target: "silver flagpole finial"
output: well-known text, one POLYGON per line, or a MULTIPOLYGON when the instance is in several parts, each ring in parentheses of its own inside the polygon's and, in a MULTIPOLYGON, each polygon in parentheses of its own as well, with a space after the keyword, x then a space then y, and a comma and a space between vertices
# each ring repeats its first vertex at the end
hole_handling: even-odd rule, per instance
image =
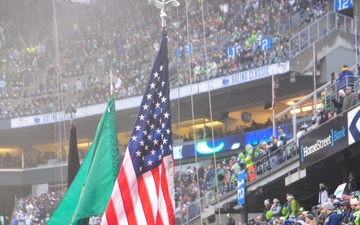
POLYGON ((166 19, 167 15, 165 11, 165 6, 169 4, 174 7, 177 7, 181 4, 178 1, 174 0, 165 1, 165 0, 160 1, 158 0, 148 0, 149 3, 153 5, 159 9, 160 9, 160 17, 162 21, 162 27, 165 28, 166 26, 166 19))

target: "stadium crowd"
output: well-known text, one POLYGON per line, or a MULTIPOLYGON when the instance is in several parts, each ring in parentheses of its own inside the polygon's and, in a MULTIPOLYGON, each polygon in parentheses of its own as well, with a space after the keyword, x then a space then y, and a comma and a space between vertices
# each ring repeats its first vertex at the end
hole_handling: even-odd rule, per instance
MULTIPOLYGON (((146 1, 125 4, 121 1, 111 1, 99 0, 89 5, 74 5, 65 0, 56 2, 57 21, 54 25, 51 2, 44 3, 34 0, 18 1, 5 2, 1 9, 0 34, 1 81, 0 86, 0 118, 5 119, 52 112, 63 109, 71 103, 78 107, 105 102, 109 95, 109 72, 111 67, 114 78, 115 97, 119 99, 141 94, 151 67, 153 57, 159 46, 159 27, 158 10, 148 5, 146 1), (58 31, 57 41, 53 34, 55 24, 58 31), (121 14, 117 8, 121 5, 121 14), (92 18, 87 17, 91 14, 92 18)), ((181 77, 179 86, 205 79, 204 73, 212 78, 288 60, 288 41, 290 37, 289 22, 292 15, 299 13, 302 17, 297 27, 313 21, 326 13, 327 1, 323 0, 309 1, 304 0, 284 1, 275 0, 270 2, 262 0, 250 1, 223 0, 219 2, 211 1, 203 1, 204 11, 200 6, 201 1, 189 1, 188 13, 190 17, 186 23, 185 1, 181 1, 179 9, 169 8, 168 17, 168 30, 171 65, 170 76, 174 76, 179 68, 181 77), (191 60, 191 72, 187 69, 185 48, 187 44, 187 28, 189 28, 189 38, 194 50, 191 60), (203 30, 201 12, 204 12, 204 23, 206 39, 212 42, 205 51, 200 50, 203 30), (263 38, 271 38, 272 44, 270 49, 261 49, 259 42, 263 38), (183 49, 176 58, 177 47, 183 49), (235 49, 234 54, 229 55, 228 49, 235 49)))
MULTIPOLYGON (((113 1, 97 1, 101 6, 91 7, 79 5, 74 6, 66 4, 58 5, 62 18, 68 16, 69 20, 59 21, 59 72, 54 67, 54 42, 52 34, 52 24, 45 21, 52 21, 51 5, 38 4, 33 0, 6 2, 7 6, 0 9, 3 16, 0 22, 0 51, 2 80, 7 81, 0 89, 0 118, 5 119, 50 112, 63 109, 63 101, 67 100, 78 107, 105 102, 109 94, 107 71, 112 70, 116 97, 120 99, 142 94, 152 62, 152 58, 159 46, 159 35, 158 10, 149 10, 145 3, 125 4, 123 13, 118 13, 113 1), (90 9, 95 18, 101 18, 101 22, 96 19, 90 20, 84 13, 90 9), (13 14, 13 8, 22 9, 13 14), (31 10, 27 10, 29 6, 34 6, 31 10), (131 13, 135 10, 142 13, 131 13)), ((241 1, 225 0, 217 2, 211 0, 204 3, 206 37, 211 41, 210 46, 199 54, 194 53, 191 58, 191 72, 186 69, 186 51, 181 50, 177 60, 172 60, 180 70, 182 76, 181 85, 230 74, 288 60, 288 42, 291 36, 287 32, 286 21, 291 15, 302 12, 301 23, 309 23, 325 14, 327 0, 309 1, 302 0, 282 1, 247 0, 241 1), (268 49, 261 49, 259 43, 265 37, 272 38, 272 47, 268 49), (236 53, 229 58, 228 48, 236 49, 236 53)), ((184 175, 178 175, 176 182, 176 217, 181 220, 194 216, 200 208, 190 209, 189 205, 202 197, 211 201, 225 194, 236 187, 237 171, 246 170, 249 182, 295 156, 296 146, 287 144, 286 136, 279 128, 279 137, 270 137, 271 143, 262 142, 257 146, 248 145, 245 152, 215 165, 197 168, 188 167, 184 175), (220 185, 218 191, 213 190, 216 185, 220 185)), ((175 55, 177 47, 186 48, 187 26, 191 27, 190 39, 195 49, 202 37, 201 1, 190 1, 189 18, 190 24, 186 23, 186 15, 179 13, 179 18, 171 17, 177 13, 169 13, 169 45, 175 55)), ((13 220, 32 221, 28 224, 44 224, 53 211, 63 194, 47 193, 41 196, 20 199, 13 220)), ((338 211, 334 204, 322 205, 319 216, 303 212, 291 214, 293 209, 288 207, 288 213, 269 218, 264 217, 248 220, 249 224, 285 224, 304 225, 316 220, 317 224, 325 224, 319 219, 322 212, 338 211)), ((341 204, 353 206, 358 209, 357 196, 347 199, 338 199, 341 204)), ((292 200, 295 196, 289 195, 286 200, 292 200)), ((274 201, 272 208, 276 208, 278 201, 274 201)), ((185 7, 185 3, 181 2, 181 7, 185 7)), ((334 107, 338 107, 334 98, 334 107)))

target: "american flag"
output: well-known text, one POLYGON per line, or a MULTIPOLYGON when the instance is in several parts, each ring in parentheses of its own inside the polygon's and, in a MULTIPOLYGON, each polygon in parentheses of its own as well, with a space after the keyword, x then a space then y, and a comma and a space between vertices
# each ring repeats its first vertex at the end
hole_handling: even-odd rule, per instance
POLYGON ((147 88, 143 97, 120 171, 107 207, 102 218, 102 225, 124 225, 128 224, 133 225, 137 224, 142 225, 151 224, 156 225, 175 224, 174 205, 173 157, 170 108, 168 73, 167 40, 165 32, 162 35, 162 42, 150 76, 147 88))

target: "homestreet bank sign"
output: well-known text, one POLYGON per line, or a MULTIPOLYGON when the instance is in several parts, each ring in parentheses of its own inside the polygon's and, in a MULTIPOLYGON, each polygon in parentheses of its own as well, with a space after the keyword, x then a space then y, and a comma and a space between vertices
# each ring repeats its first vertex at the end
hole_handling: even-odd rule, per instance
POLYGON ((299 140, 300 158, 300 168, 303 169, 332 155, 342 150, 348 146, 348 142, 347 121, 346 115, 341 115, 326 123, 317 129, 312 131, 308 134, 299 140))

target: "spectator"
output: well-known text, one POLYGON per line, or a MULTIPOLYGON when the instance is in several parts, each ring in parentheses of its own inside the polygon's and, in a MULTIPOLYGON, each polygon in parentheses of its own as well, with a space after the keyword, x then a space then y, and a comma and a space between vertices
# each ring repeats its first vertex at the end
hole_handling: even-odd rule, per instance
POLYGON ((347 194, 349 194, 357 190, 357 183, 353 172, 350 172, 348 178, 347 184, 346 186, 346 190, 347 194))
POLYGON ((334 208, 332 203, 330 202, 325 202, 322 206, 323 210, 324 210, 327 216, 327 218, 324 225, 338 225, 340 221, 338 216, 336 212, 334 212, 334 208))
POLYGON ((217 164, 217 169, 216 174, 217 178, 215 179, 213 179, 212 186, 212 187, 216 187, 217 186, 216 182, 218 182, 219 186, 224 184, 225 170, 222 165, 222 164, 218 163, 220 164, 217 164))
POLYGON ((334 117, 334 113, 331 111, 330 110, 327 114, 327 120, 333 119, 334 117))
POLYGON ((350 71, 347 65, 344 65, 342 69, 342 71, 339 75, 338 80, 340 82, 344 81, 344 78, 345 80, 347 76, 353 76, 353 74, 351 70, 350 71))
POLYGON ((325 110, 323 106, 319 109, 319 113, 318 113, 320 117, 319 125, 320 125, 324 123, 328 120, 328 115, 327 110, 325 110))
POLYGON ((352 92, 352 88, 349 86, 345 88, 346 97, 344 99, 342 108, 342 112, 344 112, 351 108, 352 107, 356 104, 356 97, 354 93, 352 92))
POLYGON ((282 206, 281 205, 278 199, 276 198, 273 199, 273 204, 272 204, 270 209, 272 212, 273 217, 275 218, 279 218, 281 215, 282 206))
POLYGON ((277 144, 278 148, 282 147, 284 148, 279 149, 278 152, 278 159, 279 163, 282 163, 285 159, 285 148, 282 146, 285 146, 287 143, 287 137, 285 133, 283 131, 282 127, 278 127, 278 131, 279 135, 278 137, 277 144))
POLYGON ((341 204, 342 208, 341 217, 340 221, 341 225, 347 224, 351 222, 350 219, 352 211, 350 207, 350 203, 349 201, 345 201, 341 204))
POLYGON ((336 72, 332 72, 331 75, 331 85, 335 84, 338 78, 338 74, 336 72))
POLYGON ((314 219, 314 215, 310 214, 306 214, 305 219, 306 224, 311 225, 317 225, 316 219, 315 221, 314 219))
POLYGON ((286 135, 283 131, 282 127, 278 127, 278 134, 279 132, 278 140, 277 142, 279 147, 282 146, 286 145, 287 144, 287 140, 286 135))
POLYGON ((271 208, 270 200, 269 199, 265 199, 263 205, 264 203, 264 207, 262 217, 262 221, 270 221, 268 220, 272 217, 268 218, 268 212, 271 212, 272 215, 271 208))
POLYGON ((198 175, 199 179, 203 179, 204 177, 204 172, 205 172, 204 168, 202 164, 200 164, 200 167, 198 169, 198 175))
POLYGON ((296 218, 299 215, 301 206, 297 200, 296 199, 295 200, 293 195, 288 195, 287 198, 287 204, 288 202, 287 207, 288 210, 287 214, 287 218, 289 218, 291 214, 295 215, 296 218))
POLYGON ((308 130, 308 131, 316 129, 319 125, 320 124, 321 116, 321 109, 317 109, 313 117, 312 118, 311 122, 311 126, 308 130))
POLYGON ((318 205, 320 206, 324 204, 324 203, 329 201, 329 197, 328 193, 327 188, 324 183, 320 183, 319 186, 319 190, 318 205))
POLYGON ((265 128, 269 128, 273 126, 273 124, 270 118, 268 118, 268 119, 265 123, 265 128))
POLYGON ((230 213, 227 213, 227 217, 228 219, 226 225, 235 225, 235 221, 232 217, 230 213))
POLYGON ((275 168, 278 164, 279 166, 278 151, 277 153, 278 148, 277 144, 277 140, 275 136, 271 136, 270 139, 270 143, 271 141, 269 148, 270 154, 270 158, 271 168, 275 168))
POLYGON ((299 146, 299 139, 307 133, 308 126, 305 122, 300 128, 298 132, 297 133, 296 138, 297 136, 297 146, 299 146))
POLYGON ((246 153, 245 158, 246 168, 247 174, 249 178, 249 181, 253 181, 254 180, 256 176, 254 162, 253 157, 254 159, 254 152, 255 150, 252 145, 248 144, 245 148, 246 153))
POLYGON ((338 97, 333 99, 332 100, 333 103, 336 109, 336 115, 339 115, 342 111, 343 102, 346 95, 344 90, 340 89, 338 92, 338 97))

